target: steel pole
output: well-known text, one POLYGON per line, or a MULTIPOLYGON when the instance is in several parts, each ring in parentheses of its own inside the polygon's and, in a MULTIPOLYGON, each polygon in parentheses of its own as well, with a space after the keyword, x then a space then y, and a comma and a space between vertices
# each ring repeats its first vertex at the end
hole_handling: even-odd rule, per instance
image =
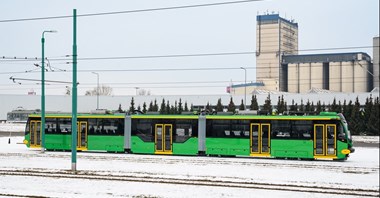
POLYGON ((72 95, 72 146, 71 144, 72 156, 71 160, 72 170, 75 174, 76 173, 77 167, 76 168, 77 160, 77 55, 76 34, 76 9, 74 9, 73 12, 73 70, 72 95))
POLYGON ((247 79, 247 73, 246 68, 242 67, 239 67, 244 70, 245 75, 245 79, 244 83, 245 81, 244 88, 244 110, 246 110, 246 91, 247 81, 246 83, 247 79))
POLYGON ((42 56, 41 75, 41 152, 44 153, 45 149, 45 76, 44 57, 44 45, 45 41, 44 34, 46 31, 43 31, 41 40, 42 48, 42 56))
POLYGON ((51 33, 55 33, 57 31, 53 30, 48 30, 50 31, 43 31, 42 34, 41 43, 42 47, 42 51, 41 76, 41 152, 44 153, 45 149, 45 68, 44 61, 45 57, 44 52, 44 47, 45 41, 44 34, 47 32, 51 33))

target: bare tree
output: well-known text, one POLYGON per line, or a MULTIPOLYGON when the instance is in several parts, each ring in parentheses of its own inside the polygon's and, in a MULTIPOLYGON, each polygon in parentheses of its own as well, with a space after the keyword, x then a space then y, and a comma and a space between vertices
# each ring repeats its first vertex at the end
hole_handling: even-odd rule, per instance
POLYGON ((141 89, 138 91, 138 95, 143 96, 147 95, 151 95, 151 94, 150 90, 141 89))
POLYGON ((96 86, 94 89, 86 91, 85 95, 88 96, 105 95, 107 96, 112 95, 112 91, 113 91, 111 87, 104 85, 103 85, 99 87, 99 89, 98 91, 96 86))
POLYGON ((71 95, 71 88, 68 86, 66 86, 65 95, 69 95, 67 96, 71 95))

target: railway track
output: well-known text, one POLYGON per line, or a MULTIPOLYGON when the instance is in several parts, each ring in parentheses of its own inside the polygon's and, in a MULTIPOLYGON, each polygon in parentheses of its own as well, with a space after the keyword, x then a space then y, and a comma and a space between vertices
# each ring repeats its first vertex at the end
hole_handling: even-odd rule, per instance
MULTIPOLYGON (((212 164, 219 165, 246 166, 265 167, 269 165, 272 167, 287 168, 318 169, 355 174, 366 174, 379 172, 380 168, 378 167, 354 166, 344 166, 345 162, 333 162, 331 163, 323 161, 308 161, 267 159, 229 158, 207 157, 196 157, 192 156, 188 157, 174 158, 172 156, 162 157, 146 155, 141 155, 131 154, 135 157, 130 157, 130 154, 115 154, 109 153, 102 155, 92 155, 95 153, 84 153, 78 157, 79 159, 95 161, 103 161, 107 160, 118 161, 126 163, 144 163, 149 164, 153 163, 172 164, 208 165, 212 164)), ((62 158, 60 159, 70 158, 70 154, 63 152, 48 152, 44 154, 36 153, 0 153, 0 157, 8 157, 37 158, 43 157, 56 158, 62 158)))
POLYGON ((334 187, 330 186, 324 186, 308 184, 306 185, 302 184, 276 183, 269 183, 253 181, 246 181, 237 179, 219 178, 212 178, 192 177, 182 178, 163 175, 133 174, 124 173, 112 174, 108 172, 90 171, 79 171, 74 174, 70 171, 54 170, 23 169, 22 169, 0 169, 0 175, 34 177, 59 178, 91 180, 121 181, 126 182, 158 183, 163 184, 189 185, 200 186, 220 187, 229 188, 245 188, 250 189, 273 190, 298 192, 317 193, 335 195, 344 195, 370 197, 379 197, 380 193, 379 190, 370 189, 334 187))

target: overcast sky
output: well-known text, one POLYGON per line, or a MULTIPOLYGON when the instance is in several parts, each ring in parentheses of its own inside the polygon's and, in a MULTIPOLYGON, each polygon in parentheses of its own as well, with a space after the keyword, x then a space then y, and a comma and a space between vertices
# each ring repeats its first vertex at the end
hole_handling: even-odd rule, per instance
MULTIPOLYGON (((41 58, 41 38, 43 30, 57 30, 58 33, 46 33, 45 54, 50 63, 49 72, 45 73, 45 80, 72 81, 72 71, 71 59, 64 56, 72 54, 73 31, 72 18, 37 20, 7 21, 15 19, 25 19, 73 15, 73 9, 77 9, 78 79, 78 95, 84 95, 86 91, 97 87, 97 76, 90 71, 99 73, 100 84, 113 88, 113 95, 135 95, 141 89, 150 91, 152 95, 185 95, 226 94, 226 88, 231 82, 235 84, 244 83, 244 71, 239 67, 247 67, 247 82, 256 82, 256 59, 254 53, 256 49, 256 14, 279 13, 281 17, 295 20, 299 27, 299 50, 315 49, 352 48, 347 50, 301 51, 300 54, 355 52, 365 52, 372 56, 372 38, 379 35, 379 0, 313 0, 261 1, 177 9, 169 9, 139 12, 81 17, 78 15, 138 10, 227 2, 229 0, 176 1, 170 0, 108 1, 86 0, 77 1, 63 0, 1 0, 0 5, 0 94, 25 94, 33 89, 39 96, 41 92, 41 85, 34 81, 19 80, 15 83, 8 78, 41 80, 41 70, 33 64, 41 64, 40 60, 9 60, 8 57, 25 58, 41 58), (199 56, 161 57, 169 55, 203 55, 199 56), (82 60, 86 58, 109 58, 100 60, 82 60), (209 55, 225 53, 239 53, 226 55, 209 55), (115 57, 125 57, 122 59, 108 59, 115 57), (148 58, 143 56, 162 56, 148 58)), ((46 95, 64 95, 67 84, 59 84, 46 82, 46 95)))

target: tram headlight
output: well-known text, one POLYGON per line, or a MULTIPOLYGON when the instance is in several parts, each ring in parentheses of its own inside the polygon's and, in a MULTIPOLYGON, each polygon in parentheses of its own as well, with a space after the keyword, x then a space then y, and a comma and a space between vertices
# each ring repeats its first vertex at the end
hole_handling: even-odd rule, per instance
POLYGON ((341 152, 341 153, 347 155, 348 153, 349 155, 351 151, 348 149, 343 149, 341 152))
POLYGON ((28 140, 24 139, 23 142, 25 145, 28 144, 28 140))

